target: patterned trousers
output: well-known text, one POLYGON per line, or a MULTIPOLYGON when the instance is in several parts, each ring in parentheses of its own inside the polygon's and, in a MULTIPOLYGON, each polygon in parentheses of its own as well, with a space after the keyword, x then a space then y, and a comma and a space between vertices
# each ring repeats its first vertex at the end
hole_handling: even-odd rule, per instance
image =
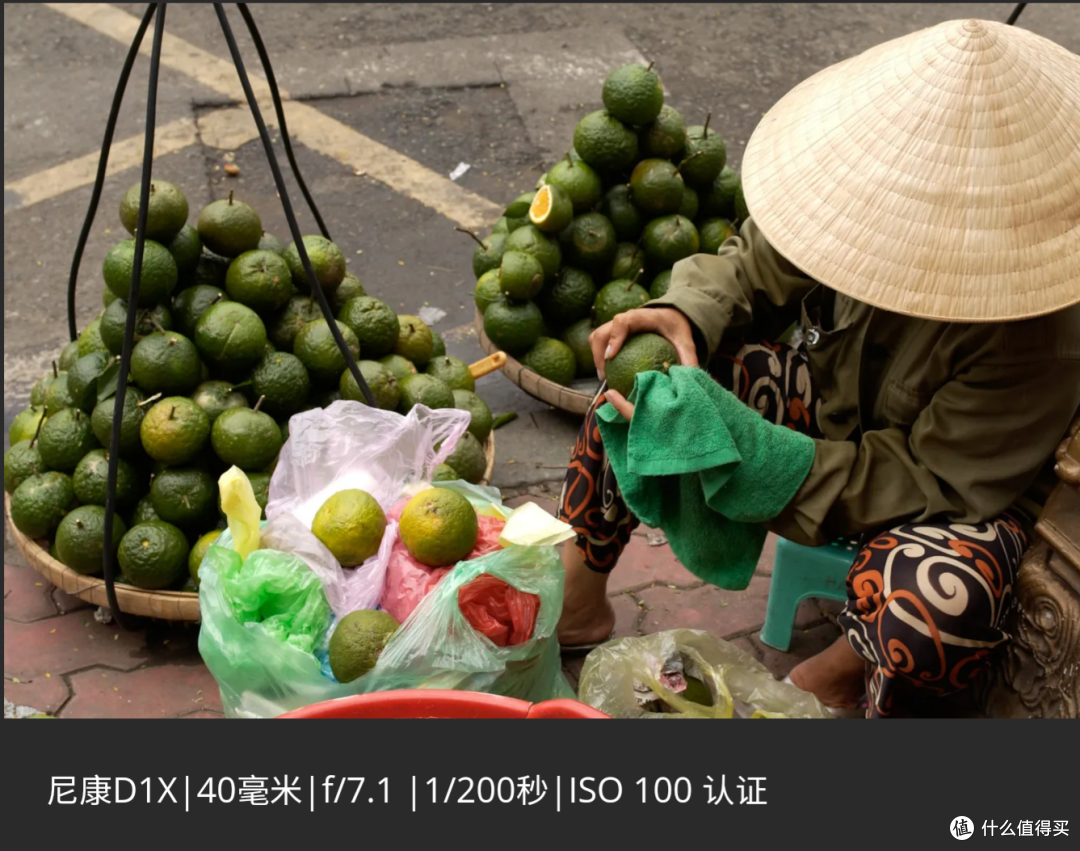
MULTIPOLYGON (((838 622, 850 645, 867 661, 867 717, 886 717, 922 697, 941 697, 963 691, 988 664, 991 650, 1009 639, 1001 626, 1014 600, 1012 591, 1022 555, 1030 540, 1029 519, 1013 511, 987 522, 972 524, 937 522, 903 524, 863 537, 847 581, 848 600, 838 622)), ((602 445, 595 413, 606 401, 602 387, 583 424, 569 465, 560 503, 560 518, 575 528, 575 544, 589 569, 603 573, 611 572, 639 522, 624 503, 602 445)), ((820 404, 804 354, 786 345, 761 342, 739 346, 717 356, 709 368, 714 378, 769 421, 822 439, 817 417, 820 404)))

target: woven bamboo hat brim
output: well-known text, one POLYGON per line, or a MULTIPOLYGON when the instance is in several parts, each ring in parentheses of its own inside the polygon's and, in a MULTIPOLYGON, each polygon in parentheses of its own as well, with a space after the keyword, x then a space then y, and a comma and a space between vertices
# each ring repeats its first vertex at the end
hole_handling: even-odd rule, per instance
POLYGON ((820 72, 794 88, 767 113, 751 137, 743 160, 742 177, 749 213, 772 246, 806 274, 843 294, 889 311, 942 321, 983 322, 1014 320, 1046 314, 1080 302, 1080 58, 1051 41, 1016 27, 976 19, 948 22, 881 45, 820 72))

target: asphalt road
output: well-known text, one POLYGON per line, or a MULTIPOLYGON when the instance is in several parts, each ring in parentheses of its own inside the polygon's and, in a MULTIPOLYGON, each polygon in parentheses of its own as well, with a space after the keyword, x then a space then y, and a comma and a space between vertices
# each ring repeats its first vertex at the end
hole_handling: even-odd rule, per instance
MULTIPOLYGON (((472 330, 471 244, 454 226, 480 220, 535 184, 540 173, 570 147, 573 127, 580 116, 600 106, 600 83, 610 68, 636 58, 656 62, 671 103, 695 124, 709 114, 728 144, 729 163, 738 168, 745 141, 763 113, 792 86, 821 68, 890 38, 957 17, 1006 20, 1012 4, 810 4, 800 5, 450 4, 252 5, 283 89, 310 109, 301 125, 291 121, 301 167, 333 235, 368 290, 401 312, 438 311, 434 327, 445 335, 450 353, 472 362, 482 355, 472 330), (452 184, 447 176, 462 162, 471 168, 452 184)), ((124 29, 145 7, 125 3, 82 12, 29 4, 4 4, 5 339, 5 428, 66 340, 65 293, 72 252, 91 195, 88 182, 129 38, 124 29)), ((173 127, 181 141, 155 162, 155 174, 182 187, 194 210, 232 190, 259 209, 268 230, 283 236, 288 232, 267 163, 249 122, 235 122, 235 81, 217 65, 229 55, 210 6, 170 5, 166 29, 176 40, 159 86, 158 127, 173 127), (224 165, 238 164, 241 175, 227 178, 224 165)), ((521 418, 500 432, 496 484, 511 488, 559 478, 577 431, 577 420, 539 403, 496 374, 481 380, 479 390, 496 412, 519 411, 521 418)), ((121 193, 138 179, 138 156, 128 155, 108 180, 79 278, 79 328, 100 311, 101 261, 112 243, 125 236, 115 215, 121 193)), ((1080 53, 1080 15, 1075 4, 1032 4, 1019 23, 1080 53)), ((148 62, 143 56, 135 68, 116 139, 136 138, 143 130, 148 62)), ((314 223, 290 181, 302 228, 314 233, 314 223)), ((237 35, 251 71, 258 71, 258 60, 245 33, 237 35)))

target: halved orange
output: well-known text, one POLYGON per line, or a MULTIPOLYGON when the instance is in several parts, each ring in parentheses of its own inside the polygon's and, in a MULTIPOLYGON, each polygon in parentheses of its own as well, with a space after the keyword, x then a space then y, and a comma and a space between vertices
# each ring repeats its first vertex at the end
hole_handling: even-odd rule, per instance
POLYGON ((571 221, 573 217, 573 205, 568 194, 559 186, 548 184, 538 190, 530 206, 528 215, 530 220, 537 228, 546 233, 556 233, 564 229, 571 221))

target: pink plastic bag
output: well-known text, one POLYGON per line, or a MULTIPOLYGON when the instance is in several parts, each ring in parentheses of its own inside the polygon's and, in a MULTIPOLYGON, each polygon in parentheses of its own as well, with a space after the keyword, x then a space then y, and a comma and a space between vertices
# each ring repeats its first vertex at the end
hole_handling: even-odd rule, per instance
MULTIPOLYGON (((399 622, 403 622, 427 595, 449 571, 451 567, 435 568, 427 567, 414 559, 399 538, 394 545, 388 562, 381 607, 399 622)), ((476 547, 464 560, 470 560, 501 549, 498 541, 506 522, 495 517, 478 516, 479 534, 476 547)), ((403 499, 396 503, 387 514, 388 519, 397 522, 407 501, 403 499)))

